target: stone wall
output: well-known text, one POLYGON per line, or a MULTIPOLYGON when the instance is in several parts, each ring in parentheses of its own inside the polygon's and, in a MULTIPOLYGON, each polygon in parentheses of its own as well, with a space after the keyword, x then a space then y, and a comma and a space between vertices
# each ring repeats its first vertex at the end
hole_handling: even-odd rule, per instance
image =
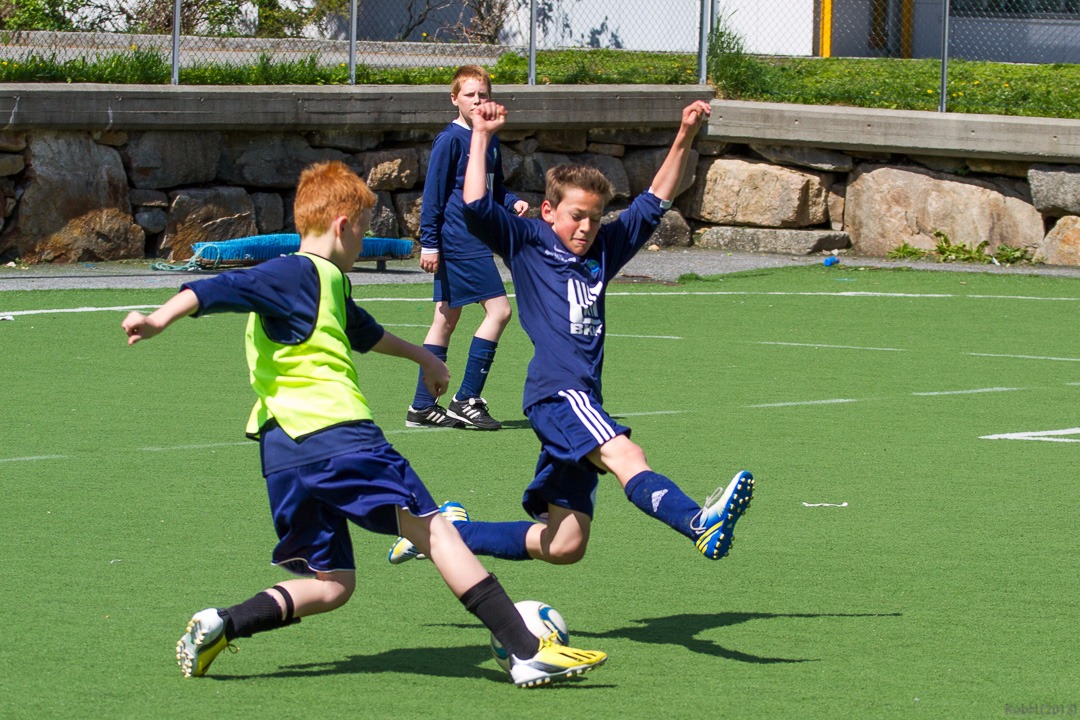
MULTIPOLYGON (((434 129, 386 131, 313 130, 308 132, 246 132, 231 130, 106 130, 24 129, 0 132, 0 193, 4 201, 0 226, 0 261, 75 262, 152 257, 186 260, 194 243, 291 230, 292 191, 301 168, 316 160, 341 159, 365 177, 380 198, 373 222, 374 235, 417 238, 421 195, 434 129)), ((696 246, 797 254, 849 248, 858 255, 881 256, 903 243, 932 250, 941 232, 954 243, 1022 246, 1049 264, 1080 265, 1080 165, 835 150, 779 145, 726 143, 703 135, 697 141, 679 199, 652 241, 658 246, 696 246)), ((674 129, 512 129, 501 134, 506 185, 538 208, 546 169, 558 163, 581 162, 601 169, 617 188, 612 211, 649 186, 674 134, 674 129)))

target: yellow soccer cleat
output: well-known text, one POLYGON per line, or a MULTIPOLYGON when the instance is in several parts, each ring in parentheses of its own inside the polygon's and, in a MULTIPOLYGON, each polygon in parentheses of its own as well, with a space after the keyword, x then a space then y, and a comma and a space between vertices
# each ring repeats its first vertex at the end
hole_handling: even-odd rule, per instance
POLYGON ((532 658, 524 659, 511 655, 509 673, 511 681, 518 687, 537 687, 548 683, 582 674, 604 664, 608 658, 605 652, 582 650, 561 645, 556 640, 556 636, 553 632, 552 636, 540 639, 540 648, 532 658))
MULTIPOLYGON (((426 559, 426 555, 418 551, 411 541, 403 537, 398 537, 392 546, 388 554, 388 561, 392 564, 400 564, 412 559, 426 559)), ((446 501, 439 508, 440 513, 454 525, 458 525, 469 522, 470 518, 465 508, 459 503, 451 501, 446 501)))
POLYGON ((204 675, 215 658, 229 645, 224 632, 224 622, 215 608, 210 608, 195 614, 186 627, 186 632, 177 643, 176 650, 177 661, 185 677, 200 677, 204 675))

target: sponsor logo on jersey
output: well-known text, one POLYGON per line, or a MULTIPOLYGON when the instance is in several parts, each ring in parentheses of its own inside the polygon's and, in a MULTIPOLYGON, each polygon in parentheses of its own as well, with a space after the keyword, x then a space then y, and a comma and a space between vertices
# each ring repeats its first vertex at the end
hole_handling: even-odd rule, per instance
POLYGON ((603 330, 603 322, 596 304, 603 290, 603 282, 599 281, 591 286, 579 280, 571 278, 567 282, 567 294, 569 305, 569 311, 570 331, 572 335, 597 336, 601 335, 603 330))

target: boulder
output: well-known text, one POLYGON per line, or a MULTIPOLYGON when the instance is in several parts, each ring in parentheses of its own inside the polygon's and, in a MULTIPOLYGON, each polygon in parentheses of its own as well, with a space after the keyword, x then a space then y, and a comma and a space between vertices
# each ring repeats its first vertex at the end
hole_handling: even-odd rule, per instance
POLYGON ((254 192, 250 194, 257 231, 261 234, 277 233, 284 227, 284 206, 281 196, 277 193, 254 192))
POLYGON ((187 260, 192 256, 192 245, 199 242, 214 242, 240 238, 259 234, 254 218, 254 208, 250 197, 244 189, 239 187, 216 187, 179 190, 169 193, 170 201, 169 220, 161 247, 169 252, 168 259, 172 262, 187 260))
POLYGON ((949 175, 914 166, 899 167, 893 166, 859 165, 849 177, 846 193, 844 217, 846 231, 850 234, 855 250, 861 255, 882 256, 904 243, 931 251, 939 241, 935 233, 944 233, 952 243, 963 243, 973 247, 988 240, 988 252, 992 252, 1001 244, 1034 249, 1043 240, 1043 220, 1024 193, 1022 184, 949 175))
POLYGON ((547 170, 554 166, 571 163, 571 158, 566 155, 537 152, 523 158, 523 163, 520 171, 515 180, 515 187, 527 192, 537 192, 541 193, 545 192, 546 174, 547 170))
POLYGON ((1080 165, 1054 165, 1036 164, 1031 167, 1027 175, 1031 190, 1032 201, 1036 209, 1040 212, 1053 217, 1059 217, 1067 215, 1080 215, 1080 165))
POLYGON ((826 173, 782 167, 759 161, 733 157, 713 158, 706 157, 698 160, 695 183, 680 199, 679 207, 687 217, 723 225, 748 225, 766 227, 806 227, 823 224, 828 217, 826 198, 833 177, 826 173))
POLYGON ((524 164, 524 158, 515 150, 511 147, 506 145, 500 145, 499 149, 503 175, 503 180, 505 185, 509 185, 515 181, 521 170, 524 164))
POLYGON ((25 167, 25 160, 22 154, 6 153, 0 153, 0 177, 12 176, 22 171, 25 167))
POLYGON ((120 151, 132 187, 143 189, 154 189, 169 188, 212 181, 217 173, 217 167, 221 146, 221 136, 218 132, 150 131, 132 134, 120 151))
POLYGON ((163 231, 167 227, 168 221, 168 215, 166 211, 160 208, 154 207, 144 207, 137 210, 134 215, 134 220, 144 231, 148 235, 154 235, 163 231))
POLYGON ((13 221, 6 226, 0 240, 0 253, 17 255, 27 262, 79 262, 140 258, 144 256, 145 234, 131 216, 127 179, 119 153, 113 148, 97 144, 86 132, 36 131, 29 140, 26 152, 28 163, 22 195, 13 221))
POLYGON ((659 225, 647 241, 645 246, 654 245, 661 247, 688 247, 692 241, 692 234, 690 226, 680 212, 674 208, 670 208, 662 217, 659 225))
POLYGON ((614 190, 613 200, 617 200, 631 197, 629 181, 622 162, 618 159, 607 155, 585 154, 575 159, 583 164, 598 169, 611 183, 614 190))
POLYGON ((337 150, 326 148, 313 148, 299 135, 292 133, 260 133, 256 134, 229 134, 224 136, 217 169, 217 177, 225 183, 233 185, 269 188, 295 188, 301 171, 311 163, 327 160, 349 161, 351 157, 337 150))
POLYGON ((1071 215, 1060 218, 1039 246, 1033 257, 1034 261, 1040 261, 1052 265, 1080 266, 1080 217, 1071 215))
POLYGON ((840 231, 844 229, 844 214, 847 184, 845 180, 841 182, 835 182, 830 186, 827 197, 827 206, 830 228, 835 231, 840 231))
POLYGON ((990 175, 1014 177, 1026 179, 1031 167, 1030 162, 977 158, 969 158, 966 162, 967 168, 972 172, 990 175))
POLYGON ((377 148, 383 140, 383 132, 363 132, 335 129, 321 129, 310 132, 306 135, 309 145, 314 148, 332 148, 347 152, 360 152, 377 148))
POLYGON ((26 148, 27 144, 25 133, 21 132, 4 131, 0 133, 0 152, 21 152, 26 148))
POLYGON ((586 145, 585 151, 592 154, 607 155, 613 157, 622 157, 625 153, 625 146, 620 144, 612 143, 591 142, 586 145))
POLYGON ((391 193, 384 191, 376 191, 377 202, 373 210, 371 228, 372 235, 379 237, 397 238, 400 234, 395 205, 391 193))
MULTIPOLYGON (((669 148, 651 148, 649 149, 633 150, 625 154, 622 160, 622 164, 629 182, 630 196, 634 197, 649 189, 657 171, 661 166, 669 151, 669 148)), ((676 198, 691 187, 696 179, 695 170, 697 166, 698 154, 696 150, 690 150, 686 164, 687 172, 685 172, 680 185, 676 191, 676 198)))
POLYGON ((102 130, 100 131, 95 131, 92 136, 95 141, 101 144, 118 148, 124 146, 128 141, 129 137, 127 131, 115 130, 102 130))
POLYGON ((537 149, 544 152, 563 153, 580 153, 585 151, 587 144, 587 134, 585 130, 538 130, 534 136, 537 143, 537 149))
POLYGON ((610 143, 625 145, 670 147, 677 133, 676 129, 662 129, 648 128, 639 130, 622 128, 598 128, 589 130, 587 134, 588 142, 610 143))
POLYGON ((969 171, 967 162, 964 158, 943 156, 921 155, 908 155, 909 159, 934 171, 944 173, 962 175, 969 171))
POLYGON ((851 239, 846 233, 826 230, 786 229, 731 226, 717 226, 704 230, 695 243, 695 247, 752 252, 762 252, 798 255, 808 255, 822 251, 845 249, 851 246, 851 239))
POLYGON ((756 153, 771 162, 782 165, 800 167, 829 172, 849 172, 853 166, 853 159, 845 153, 833 150, 799 146, 788 146, 765 144, 752 144, 748 147, 756 153))
POLYGON ((693 149, 697 151, 699 155, 708 156, 721 156, 727 153, 731 148, 731 143, 709 138, 699 136, 694 142, 693 149))
POLYGON ((415 186, 419 178, 419 155, 413 147, 369 151, 355 154, 356 170, 373 190, 388 190, 409 189, 415 186))
POLYGON ((422 193, 414 191, 394 193, 393 199, 397 216, 400 236, 414 239, 418 239, 420 234, 420 221, 422 193))

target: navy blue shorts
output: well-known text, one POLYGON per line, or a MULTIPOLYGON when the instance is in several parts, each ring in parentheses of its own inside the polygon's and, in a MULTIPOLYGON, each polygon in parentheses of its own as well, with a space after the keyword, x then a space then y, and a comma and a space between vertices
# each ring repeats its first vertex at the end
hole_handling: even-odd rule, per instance
POLYGON ((566 390, 528 408, 526 414, 542 445, 533 480, 524 493, 522 505, 528 515, 540 520, 546 520, 548 504, 586 514, 593 518, 599 469, 585 457, 595 449, 619 435, 630 435, 631 429, 613 420, 591 394, 580 390, 566 390))
POLYGON ((406 459, 388 443, 375 449, 348 453, 298 467, 271 473, 266 478, 272 516, 279 541, 273 552, 272 562, 294 573, 307 576, 337 570, 356 570, 348 520, 372 532, 388 535, 398 535, 397 508, 404 507, 413 515, 423 517, 439 511, 437 505, 406 459))
POLYGON ((460 307, 507 294, 498 269, 492 256, 478 258, 464 259, 449 259, 441 257, 434 279, 433 302, 446 302, 453 308, 460 307))

